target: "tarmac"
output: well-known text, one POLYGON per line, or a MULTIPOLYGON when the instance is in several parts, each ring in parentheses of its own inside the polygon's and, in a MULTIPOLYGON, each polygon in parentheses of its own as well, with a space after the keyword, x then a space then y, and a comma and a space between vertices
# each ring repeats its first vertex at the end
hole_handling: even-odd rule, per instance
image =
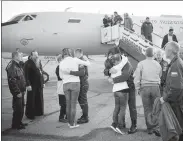
MULTIPOLYGON (((146 128, 143 111, 143 108, 140 96, 137 95, 136 100, 138 116, 138 124, 137 122, 138 132, 129 136, 128 134, 122 135, 114 132, 110 127, 112 122, 112 118, 114 107, 114 97, 112 91, 112 86, 103 75, 105 57, 101 56, 92 56, 92 64, 89 68, 89 82, 90 86, 88 94, 89 112, 89 123, 80 125, 80 127, 75 129, 69 129, 67 123, 60 123, 58 120, 59 112, 59 108, 58 96, 56 93, 56 77, 54 73, 55 72, 56 64, 55 62, 51 62, 51 63, 44 67, 44 70, 50 74, 51 81, 47 83, 44 89, 44 107, 45 111, 44 116, 38 117, 33 121, 29 120, 24 116, 23 122, 30 124, 25 129, 19 131, 10 129, 11 125, 12 115, 12 99, 5 77, 6 72, 2 72, 4 80, 2 86, 2 141, 56 141, 60 140, 65 141, 122 141, 120 140, 128 141, 161 141, 161 138, 157 137, 154 135, 148 135, 146 132, 146 128)), ((126 116, 126 123, 128 129, 131 124, 129 113, 129 109, 127 107, 126 116)), ((79 104, 77 104, 77 113, 76 117, 79 118, 81 115, 81 110, 79 104)))

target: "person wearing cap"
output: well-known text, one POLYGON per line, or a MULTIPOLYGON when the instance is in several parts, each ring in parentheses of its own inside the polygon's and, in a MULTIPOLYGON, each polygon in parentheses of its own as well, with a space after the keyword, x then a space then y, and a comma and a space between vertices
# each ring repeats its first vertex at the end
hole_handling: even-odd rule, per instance
POLYGON ((79 76, 75 76, 70 74, 71 71, 78 71, 79 67, 79 65, 89 66, 91 64, 86 56, 83 56, 84 61, 75 57, 75 59, 72 55, 71 49, 67 48, 64 48, 62 51, 62 56, 63 60, 60 62, 59 67, 59 74, 62 74, 63 85, 63 89, 66 99, 66 113, 68 121, 68 125, 71 129, 79 127, 79 124, 78 126, 75 119, 76 113, 76 105, 77 103, 80 90, 80 81, 79 76))
POLYGON ((154 125, 153 128, 148 122, 148 118, 147 120, 148 115, 152 113, 154 100, 158 97, 161 97, 160 93, 160 89, 159 87, 161 79, 162 73, 162 69, 160 65, 157 61, 154 60, 154 52, 153 48, 150 48, 150 47, 146 49, 146 59, 138 63, 137 67, 134 73, 134 78, 135 88, 138 94, 140 94, 142 98, 143 108, 144 106, 144 112, 147 129, 148 134, 153 134, 154 132, 156 136, 160 136, 160 134, 158 130, 157 131, 158 125, 154 125))
POLYGON ((152 42, 152 38, 153 28, 152 22, 151 24, 150 19, 149 17, 146 17, 146 21, 142 24, 141 29, 141 35, 142 35, 148 40, 151 42, 152 42))
MULTIPOLYGON (((166 44, 165 51, 166 57, 171 60, 170 65, 169 63, 168 70, 166 80, 165 88, 164 90, 163 97, 160 98, 161 103, 168 102, 170 105, 175 114, 183 132, 183 62, 181 58, 179 57, 179 53, 180 47, 178 43, 173 41, 166 44)), ((182 139, 179 139, 179 141, 182 141, 183 137, 183 133, 181 136, 182 139)))
POLYGON ((165 45, 169 42, 174 41, 178 43, 178 41, 176 35, 175 36, 173 27, 170 27, 169 29, 169 33, 164 36, 162 43, 161 48, 165 49, 165 45))

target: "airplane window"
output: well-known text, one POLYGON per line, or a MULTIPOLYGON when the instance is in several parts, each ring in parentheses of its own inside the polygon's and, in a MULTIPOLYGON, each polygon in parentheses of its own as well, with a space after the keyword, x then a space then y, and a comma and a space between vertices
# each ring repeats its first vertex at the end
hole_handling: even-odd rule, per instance
POLYGON ((30 16, 26 16, 23 21, 26 21, 33 20, 30 16))
POLYGON ((21 15, 14 18, 14 19, 9 22, 18 22, 26 15, 21 15))
POLYGON ((68 23, 80 23, 81 20, 79 19, 70 19, 69 18, 68 23))
POLYGON ((38 16, 36 15, 30 15, 35 18, 38 16))

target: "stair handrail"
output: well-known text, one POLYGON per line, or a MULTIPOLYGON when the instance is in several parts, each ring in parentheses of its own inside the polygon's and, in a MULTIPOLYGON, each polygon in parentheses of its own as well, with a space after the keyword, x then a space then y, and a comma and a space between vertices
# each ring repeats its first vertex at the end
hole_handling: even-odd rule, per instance
POLYGON ((156 46, 158 48, 164 50, 162 48, 157 45, 146 39, 142 38, 142 36, 129 29, 125 27, 124 26, 125 25, 121 24, 119 25, 124 27, 124 29, 128 31, 132 34, 134 34, 138 36, 140 38, 144 40, 148 43, 154 45, 152 46, 156 46))
MULTIPOLYGON (((121 26, 130 33, 133 34, 137 35, 137 36, 143 40, 144 40, 148 43, 151 44, 156 47, 162 50, 164 50, 162 48, 148 40, 144 38, 142 38, 142 35, 140 35, 129 29, 125 27, 124 28, 124 24, 119 24, 119 27, 121 27, 121 26)), ((105 28, 103 24, 101 27, 104 28, 105 28)), ((112 26, 111 25, 111 27, 112 27, 112 26)))
MULTIPOLYGON (((153 32, 151 33, 157 36, 162 39, 163 39, 163 37, 153 32)), ((136 25, 141 28, 141 26, 135 23, 132 24, 136 25)))

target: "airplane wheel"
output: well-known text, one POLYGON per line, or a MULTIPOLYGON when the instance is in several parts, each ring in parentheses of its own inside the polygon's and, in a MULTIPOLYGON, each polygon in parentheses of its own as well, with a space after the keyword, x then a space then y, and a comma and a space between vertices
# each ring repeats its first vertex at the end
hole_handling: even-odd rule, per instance
POLYGON ((49 75, 44 71, 43 70, 43 75, 44 83, 45 83, 49 81, 49 75))

